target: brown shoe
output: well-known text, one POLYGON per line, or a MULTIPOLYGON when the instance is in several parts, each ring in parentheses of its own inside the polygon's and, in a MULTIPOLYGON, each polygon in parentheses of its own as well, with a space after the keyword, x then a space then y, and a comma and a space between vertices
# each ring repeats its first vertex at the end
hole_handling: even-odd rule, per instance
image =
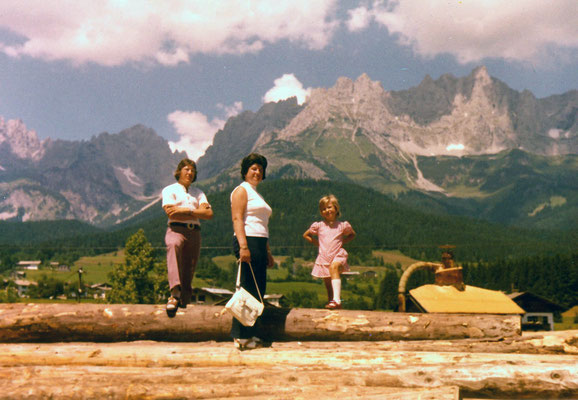
POLYGON ((179 305, 179 301, 174 297, 173 296, 169 297, 166 307, 167 312, 168 311, 172 311, 177 309, 179 305))
POLYGON ((179 301, 175 298, 171 296, 168 300, 166 307, 166 312, 169 318, 173 318, 175 316, 178 309, 178 305, 179 301))

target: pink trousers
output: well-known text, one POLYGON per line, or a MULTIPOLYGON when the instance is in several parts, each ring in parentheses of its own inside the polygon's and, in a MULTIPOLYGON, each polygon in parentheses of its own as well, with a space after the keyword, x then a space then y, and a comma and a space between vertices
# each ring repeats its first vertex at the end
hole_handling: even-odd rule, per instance
POLYGON ((201 239, 201 234, 200 230, 193 230, 186 227, 173 226, 167 228, 165 239, 167 254, 168 283, 172 293, 180 286, 180 299, 181 303, 186 305, 190 302, 192 294, 192 282, 196 266, 200 255, 201 239))

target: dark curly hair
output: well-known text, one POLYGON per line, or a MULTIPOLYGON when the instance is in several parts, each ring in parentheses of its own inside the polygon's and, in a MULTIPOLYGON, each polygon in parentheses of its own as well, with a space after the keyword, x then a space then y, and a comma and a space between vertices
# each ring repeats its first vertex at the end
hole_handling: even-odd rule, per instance
POLYGON ((249 169, 252 165, 257 164, 261 166, 263 170, 263 174, 262 179, 264 180, 266 177, 267 160, 264 156, 257 153, 251 153, 242 160, 241 167, 241 175, 244 181, 247 173, 249 169))

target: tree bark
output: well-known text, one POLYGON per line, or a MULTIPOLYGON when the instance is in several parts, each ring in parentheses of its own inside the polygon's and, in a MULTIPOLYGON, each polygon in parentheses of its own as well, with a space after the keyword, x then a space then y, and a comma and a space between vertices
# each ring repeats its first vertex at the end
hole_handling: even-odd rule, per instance
POLYGON ((313 398, 320 400, 339 398, 412 400, 416 399, 501 398, 578 398, 578 331, 544 332, 519 335, 519 318, 486 315, 408 314, 356 311, 335 311, 300 309, 286 310, 268 309, 263 319, 273 336, 279 338, 271 347, 242 352, 235 349, 228 337, 231 319, 228 315, 220 316, 221 307, 196 306, 181 310, 175 318, 168 318, 162 306, 122 305, 2 304, 0 308, 0 341, 14 343, 0 343, 0 397, 14 399, 45 398, 83 399, 177 398, 278 399, 313 398))
MULTIPOLYGON (((190 306, 186 309, 179 309, 175 318, 168 318, 162 305, 74 304, 0 304, 0 342, 61 342, 86 341, 105 342, 145 340, 196 342, 212 340, 221 341, 230 339, 231 315, 222 313, 223 306, 190 306)), ((508 338, 520 335, 521 329, 520 317, 516 315, 464 314, 418 314, 346 310, 332 311, 316 309, 279 309, 271 307, 266 309, 259 322, 268 336, 263 338, 273 341, 362 341, 491 338, 508 338)))
POLYGON ((540 354, 474 353, 470 351, 453 351, 463 340, 450 341, 436 351, 419 351, 422 347, 435 346, 438 341, 382 342, 275 342, 272 347, 240 352, 230 342, 174 343, 144 341, 111 343, 0 344, 0 393, 7 398, 191 398, 278 399, 313 398, 317 400, 340 398, 387 399, 451 399, 476 397, 491 398, 576 398, 578 392, 578 330, 559 335, 534 335, 528 342, 539 348, 559 341, 569 344, 564 354, 540 354))

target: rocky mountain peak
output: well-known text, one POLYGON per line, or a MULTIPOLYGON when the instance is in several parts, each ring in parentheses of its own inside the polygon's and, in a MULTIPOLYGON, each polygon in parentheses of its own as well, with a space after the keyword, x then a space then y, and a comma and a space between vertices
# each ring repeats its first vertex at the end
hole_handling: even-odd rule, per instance
POLYGON ((334 87, 329 89, 328 94, 332 95, 336 98, 346 99, 358 99, 371 97, 375 97, 379 98, 383 96, 385 92, 379 81, 373 81, 365 72, 354 81, 345 77, 339 77, 334 87))
POLYGON ((27 130, 21 121, 5 121, 0 119, 0 191, 7 194, 0 199, 0 219, 29 220, 52 219, 80 219, 91 223, 105 226, 118 222, 156 201, 163 187, 174 182, 173 171, 178 162, 185 154, 171 151, 166 140, 155 133, 152 129, 139 125, 124 130, 118 134, 101 133, 86 141, 48 140, 40 143, 35 132, 27 130))
POLYGON ((31 159, 35 161, 41 159, 44 153, 44 145, 45 141, 41 142, 38 138, 37 133, 32 130, 28 130, 25 124, 20 120, 11 120, 5 121, 4 117, 0 117, 0 145, 6 145, 15 156, 24 159, 31 159))
POLYGON ((481 81, 487 84, 491 83, 492 78, 491 77, 488 72, 486 67, 482 65, 478 67, 473 70, 473 75, 477 81, 481 81))
POLYGON ((350 78, 344 77, 339 77, 336 82, 334 89, 341 93, 352 93, 354 89, 354 83, 350 78))
POLYGON ((314 89, 304 108, 279 135, 279 139, 287 140, 300 134, 309 128, 319 123, 325 124, 329 123, 333 127, 342 123, 345 130, 360 128, 371 130, 379 130, 383 123, 392 118, 386 104, 387 94, 379 81, 372 81, 367 74, 363 74, 354 81, 345 77, 340 77, 332 88, 326 89, 320 88, 314 89))

